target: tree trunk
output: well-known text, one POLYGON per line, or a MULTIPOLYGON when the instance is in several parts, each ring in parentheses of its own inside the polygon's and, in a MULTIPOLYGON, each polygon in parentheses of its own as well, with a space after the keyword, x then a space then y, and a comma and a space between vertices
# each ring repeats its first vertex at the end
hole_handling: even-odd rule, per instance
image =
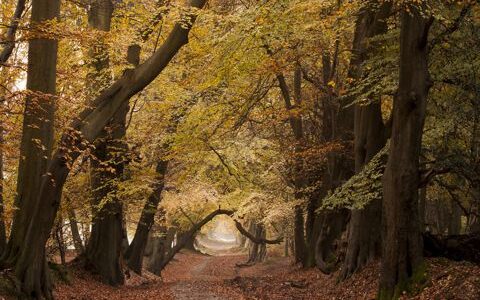
POLYGON ((104 281, 111 285, 116 285, 123 284, 124 278, 122 269, 123 263, 123 243, 124 237, 123 206, 116 194, 118 189, 117 184, 123 173, 125 165, 125 153, 126 145, 123 140, 126 130, 125 126, 128 109, 128 102, 117 114, 110 124, 114 128, 110 128, 111 132, 106 132, 107 136, 104 140, 97 144, 94 154, 96 158, 92 163, 92 183, 94 203, 94 218, 92 224, 92 230, 90 240, 86 250, 87 266, 93 266, 96 272, 98 272, 104 281))
MULTIPOLYGON (((13 220, 10 238, 2 260, 8 267, 16 262, 19 250, 25 238, 26 232, 32 220, 36 204, 38 192, 40 188, 42 177, 46 172, 48 159, 51 155, 53 142, 54 112, 54 96, 56 92, 56 70, 58 41, 51 39, 37 37, 29 40, 27 82, 27 89, 31 92, 26 98, 24 114, 22 137, 20 149, 20 157, 17 181, 17 194, 15 200, 15 212, 13 220)), ((32 2, 31 26, 58 18, 60 5, 58 0, 52 1, 40 0, 32 2)))
POLYGON ((427 195, 427 191, 426 187, 424 187, 420 189, 419 194, 419 217, 420 229, 422 233, 426 231, 426 226, 427 228, 426 221, 426 206, 427 202, 426 201, 427 195))
MULTIPOLYGON (((6 234, 5 221, 4 210, 3 187, 4 177, 3 168, 3 159, 4 157, 3 152, 4 143, 3 132, 4 134, 3 124, 0 124, 0 255, 5 250, 6 246, 6 234)), ((3 105, 3 99, 0 99, 0 105, 3 105)))
POLYGON ((151 240, 152 248, 152 253, 147 262, 147 269, 158 276, 162 275, 161 274, 162 268, 162 264, 165 259, 165 257, 170 250, 171 252, 172 244, 175 234, 175 230, 171 227, 169 228, 161 227, 160 234, 153 236, 151 240))
POLYGON ((379 295, 379 299, 396 299, 404 291, 410 280, 419 280, 424 275, 423 248, 418 213, 418 191, 420 179, 419 168, 419 161, 428 92, 431 85, 428 67, 428 34, 431 23, 418 8, 413 5, 402 12, 400 44, 400 65, 399 88, 394 101, 392 135, 388 161, 383 179, 383 252, 379 295))
POLYGON ((294 253, 295 257, 295 262, 303 264, 306 260, 307 252, 304 235, 305 235, 304 230, 304 221, 303 210, 300 206, 296 206, 295 209, 294 232, 294 243, 295 249, 294 253))
MULTIPOLYGON (((343 267, 340 277, 345 279, 372 260, 379 257, 381 252, 381 201, 374 200, 361 210, 352 210, 348 233, 348 244, 343 267)), ((355 104, 354 121, 354 143, 355 171, 357 175, 363 168, 385 145, 385 130, 382 118, 381 104, 378 99, 377 102, 367 105, 355 104)), ((384 2, 377 9, 368 7, 373 3, 367 2, 367 8, 364 8, 357 21, 353 44, 354 51, 350 67, 350 77, 360 81, 362 74, 361 65, 367 57, 368 53, 373 47, 367 47, 368 39, 387 31, 386 21, 391 9, 392 2, 384 2)))
POLYGON ((450 218, 448 229, 448 235, 460 235, 462 227, 461 223, 462 211, 458 204, 456 202, 452 201, 451 200, 450 205, 451 205, 450 218))
POLYGON ((79 255, 83 254, 85 250, 79 230, 75 212, 73 208, 68 208, 67 210, 70 227, 71 232, 72 234, 72 238, 77 255, 79 255))
POLYGON ((340 245, 338 242, 339 238, 345 230, 348 218, 348 211, 344 209, 340 210, 324 211, 320 217, 321 223, 321 227, 319 236, 316 242, 315 255, 316 266, 324 273, 329 274, 334 271, 341 259, 341 255, 339 255, 340 245))
POLYGON ((480 234, 460 235, 451 235, 447 236, 439 235, 433 235, 427 232, 423 234, 424 246, 424 254, 428 257, 443 257, 457 261, 469 261, 480 265, 480 234))
POLYGON ((66 264, 66 250, 63 233, 63 222, 61 218, 58 221, 55 231, 55 239, 57 243, 59 253, 62 266, 66 264))
MULTIPOLYGON (((36 274, 16 271, 16 275, 22 279, 23 292, 28 290, 27 296, 34 298, 44 296, 51 299, 50 279, 46 262, 44 243, 42 248, 32 249, 26 238, 29 228, 38 225, 32 218, 39 211, 37 195, 47 169, 47 162, 52 152, 54 112, 54 95, 56 91, 56 70, 58 41, 42 37, 34 37, 29 42, 28 58, 27 87, 32 93, 27 96, 25 106, 17 185, 17 194, 14 205, 19 208, 15 211, 9 243, 2 257, 3 264, 7 266, 28 266, 36 274), (26 263, 20 255, 22 250, 29 252, 28 256, 34 258, 37 263, 26 263)), ((31 22, 32 26, 47 21, 55 19, 59 16, 60 0, 38 0, 32 2, 31 22)), ((51 230, 44 236, 46 241, 51 230)))
MULTIPOLYGON (((246 263, 238 266, 250 266, 256 264, 256 263, 265 261, 266 257, 266 244, 255 243, 251 241, 249 244, 249 257, 246 263)), ((266 239, 266 231, 264 226, 260 223, 255 223, 253 220, 249 229, 250 234, 251 234, 257 239, 266 239)))
MULTIPOLYGON (((341 185, 354 174, 353 161, 349 156, 347 146, 352 139, 354 126, 353 121, 354 114, 353 108, 345 106, 349 103, 345 101, 339 101, 339 108, 332 105, 334 96, 331 89, 325 97, 323 112, 324 116, 322 132, 323 139, 328 142, 336 141, 342 143, 346 151, 339 153, 331 153, 327 155, 327 166, 323 172, 322 189, 324 192, 320 195, 324 195, 341 185)), ((318 213, 316 217, 320 219, 314 224, 320 224, 320 231, 317 239, 315 242, 315 261, 318 268, 325 273, 332 273, 339 262, 339 253, 335 253, 339 248, 335 242, 339 240, 347 225, 349 214, 347 210, 342 209, 330 211, 325 210, 318 213)), ((324 85, 329 87, 328 83, 334 78, 338 53, 338 43, 336 43, 336 51, 332 60, 326 51, 323 55, 323 67, 324 85)))
POLYGON ((142 270, 144 253, 150 230, 154 223, 154 218, 158 205, 161 200, 161 195, 165 182, 165 177, 168 166, 168 161, 161 160, 157 163, 156 170, 157 176, 155 180, 155 185, 152 193, 148 198, 143 210, 139 221, 137 227, 134 238, 127 251, 125 257, 126 257, 128 266, 136 273, 141 274, 142 270))
MULTIPOLYGON (((188 33, 195 20, 195 15, 187 14, 186 18, 192 21, 187 23, 183 22, 175 25, 163 44, 148 60, 134 69, 126 71, 123 76, 97 96, 90 106, 81 112, 73 119, 69 128, 61 137, 59 144, 48 166, 48 171, 42 179, 41 187, 37 194, 38 200, 30 223, 36 226, 30 225, 23 243, 21 244, 19 258, 15 268, 16 277, 22 284, 22 288, 25 293, 39 298, 43 296, 51 297, 51 286, 45 279, 45 262, 44 258, 45 246, 53 225, 54 220, 59 206, 63 187, 70 170, 70 165, 78 158, 85 146, 85 141, 92 142, 97 138, 108 122, 123 105, 134 95, 143 89, 156 78, 172 59, 182 46, 188 42, 188 33)), ((191 5, 196 8, 202 8, 205 4, 206 0, 192 0, 191 5)))
MULTIPOLYGON (((128 110, 128 104, 124 104, 100 135, 100 137, 96 142, 93 154, 91 173, 92 181, 93 209, 93 215, 91 236, 86 249, 87 268, 91 268, 100 275, 103 281, 111 285, 123 284, 124 278, 122 267, 122 241, 124 236, 123 219, 123 209, 122 204, 116 195, 117 187, 117 182, 123 174, 126 145, 123 140, 126 131, 125 126, 125 121, 128 110)), ((90 50, 94 72, 89 74, 87 82, 89 93, 93 95, 98 94, 110 82, 108 50, 101 40, 90 50)), ((92 28, 106 32, 110 30, 112 16, 114 8, 113 3, 109 0, 97 0, 91 3, 89 14, 89 24, 92 28)))
POLYGON ((324 196, 323 187, 321 193, 315 192, 311 194, 309 200, 307 204, 307 215, 305 224, 306 246, 306 254, 304 258, 303 265, 307 268, 314 267, 316 264, 315 258, 316 252, 316 246, 321 230, 321 217, 317 215, 316 211, 319 207, 320 201, 324 196))

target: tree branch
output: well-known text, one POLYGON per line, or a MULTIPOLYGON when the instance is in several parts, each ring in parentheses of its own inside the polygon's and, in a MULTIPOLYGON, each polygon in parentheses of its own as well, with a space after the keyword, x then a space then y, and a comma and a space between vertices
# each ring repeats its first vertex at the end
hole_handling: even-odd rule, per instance
POLYGON ((458 30, 462 22, 465 18, 471 9, 476 3, 476 1, 472 1, 464 7, 462 9, 459 16, 454 20, 450 27, 448 27, 442 32, 434 38, 431 40, 428 51, 429 50, 430 51, 445 38, 449 35, 453 33, 458 30))
POLYGON ((26 0, 18 0, 14 14, 12 17, 10 24, 5 37, 5 40, 0 42, 5 45, 4 46, 0 54, 0 68, 5 64, 11 55, 15 46, 15 37, 21 17, 25 9, 26 0))
POLYGON ((235 220, 234 220, 237 230, 251 241, 254 243, 259 244, 278 244, 282 242, 283 240, 283 236, 277 238, 273 240, 264 239, 253 235, 245 229, 239 221, 235 220))

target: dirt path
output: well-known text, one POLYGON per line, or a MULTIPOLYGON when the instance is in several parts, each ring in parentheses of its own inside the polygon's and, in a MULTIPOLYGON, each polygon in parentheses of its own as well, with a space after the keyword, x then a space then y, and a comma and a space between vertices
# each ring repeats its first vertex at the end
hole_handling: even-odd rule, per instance
POLYGON ((232 256, 218 257, 188 253, 180 253, 178 259, 168 266, 164 273, 164 282, 169 284, 170 291, 175 300, 206 299, 204 300, 244 299, 239 290, 235 290, 230 286, 226 284, 225 280, 231 280, 236 277, 238 272, 235 267, 235 263, 243 259, 243 256, 232 256))
POLYGON ((190 276, 198 279, 192 280, 185 280, 179 281, 173 285, 170 289, 176 300, 204 299, 207 300, 218 300, 222 299, 222 298, 214 294, 214 292, 204 289, 203 281, 214 281, 218 280, 217 278, 204 274, 204 270, 212 259, 212 257, 204 256, 203 260, 190 269, 190 276))

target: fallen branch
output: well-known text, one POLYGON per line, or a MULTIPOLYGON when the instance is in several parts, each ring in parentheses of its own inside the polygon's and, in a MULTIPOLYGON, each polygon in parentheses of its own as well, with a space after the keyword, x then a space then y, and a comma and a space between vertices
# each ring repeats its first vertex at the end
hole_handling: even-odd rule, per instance
POLYGON ((428 257, 443 257, 457 261, 468 261, 476 264, 480 264, 480 234, 462 235, 453 235, 444 237, 431 234, 432 233, 423 233, 424 245, 424 254, 428 257))

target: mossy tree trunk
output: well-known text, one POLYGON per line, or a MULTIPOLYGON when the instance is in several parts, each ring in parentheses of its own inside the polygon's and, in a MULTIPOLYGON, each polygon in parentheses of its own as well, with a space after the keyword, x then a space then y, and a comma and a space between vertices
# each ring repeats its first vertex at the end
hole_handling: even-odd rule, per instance
POLYGON ((424 275, 423 248, 418 212, 418 192, 420 180, 419 163, 428 92, 431 85, 428 67, 428 35, 432 20, 426 18, 424 9, 413 4, 408 9, 404 8, 401 18, 400 51, 400 71, 398 92, 394 100, 392 133, 389 156, 383 180, 383 251, 379 295, 379 299, 396 299, 407 286, 409 281, 418 279, 424 275))
MULTIPOLYGON (((329 142, 340 142, 345 150, 335 153, 328 153, 325 170, 323 171, 322 190, 322 197, 339 186, 353 175, 353 162, 348 153, 348 146, 353 138, 353 108, 346 106, 348 102, 337 99, 338 103, 334 105, 335 101, 334 95, 330 83, 335 77, 339 52, 339 48, 338 41, 335 45, 335 51, 333 55, 326 51, 322 54, 323 70, 323 85, 330 87, 325 96, 326 100, 323 105, 323 112, 324 118, 323 122, 322 135, 324 141, 329 142)), ((333 211, 325 210, 319 212, 316 217, 320 219, 314 223, 319 227, 319 232, 318 237, 315 242, 315 261, 318 268, 325 273, 330 273, 334 271, 339 261, 339 244, 337 243, 341 238, 342 234, 345 230, 349 216, 348 210, 344 209, 338 209, 333 211)))

